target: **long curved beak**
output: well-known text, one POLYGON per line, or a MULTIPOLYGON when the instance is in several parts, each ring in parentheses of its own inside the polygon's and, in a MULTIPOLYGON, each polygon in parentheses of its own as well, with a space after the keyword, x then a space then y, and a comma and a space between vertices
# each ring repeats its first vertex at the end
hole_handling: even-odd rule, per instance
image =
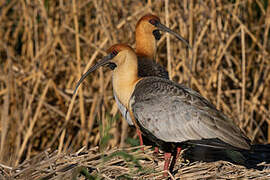
POLYGON ((110 54, 106 56, 100 61, 93 66, 84 74, 82 76, 76 85, 74 92, 73 90, 73 94, 74 96, 79 86, 88 75, 92 72, 100 67, 105 65, 111 62, 108 60, 110 60, 115 56, 112 54, 110 54))
POLYGON ((158 23, 155 25, 159 30, 167 32, 175 36, 180 40, 184 42, 187 46, 188 48, 192 50, 192 48, 188 42, 186 41, 188 40, 186 40, 181 36, 164 25, 160 23, 158 23))

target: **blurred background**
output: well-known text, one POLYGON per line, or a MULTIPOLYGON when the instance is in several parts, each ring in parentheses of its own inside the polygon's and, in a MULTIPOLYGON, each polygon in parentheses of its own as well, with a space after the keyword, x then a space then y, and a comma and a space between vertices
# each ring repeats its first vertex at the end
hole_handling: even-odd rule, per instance
POLYGON ((7 165, 14 166, 48 148, 52 150, 59 149, 59 152, 73 152, 85 146, 88 148, 96 146, 106 149, 113 147, 124 147, 139 144, 134 129, 129 128, 118 111, 112 93, 111 77, 112 73, 106 68, 100 69, 90 75, 81 86, 77 98, 72 102, 72 93, 78 80, 84 72, 105 54, 105 50, 115 43, 127 43, 134 47, 135 38, 134 33, 136 23, 140 17, 148 13, 152 13, 160 17, 161 22, 188 40, 194 50, 188 50, 186 46, 172 36, 164 34, 158 43, 158 52, 157 61, 167 68, 172 79, 177 82, 183 83, 199 92, 228 116, 233 119, 254 143, 270 143, 270 37, 269 33, 270 21, 270 3, 266 0, 185 0, 181 1, 175 0, 147 0, 141 1, 123 0, 78 0, 60 1, 46 0, 1 0, 0 5, 0 63, 0 162, 7 165))

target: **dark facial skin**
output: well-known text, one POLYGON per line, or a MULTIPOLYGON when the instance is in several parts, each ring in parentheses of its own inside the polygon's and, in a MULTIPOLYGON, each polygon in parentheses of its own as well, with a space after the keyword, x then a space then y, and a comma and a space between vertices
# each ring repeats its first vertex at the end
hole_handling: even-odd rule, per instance
POLYGON ((156 40, 160 40, 161 36, 161 35, 159 30, 155 30, 154 29, 153 34, 156 40))
POLYGON ((110 62, 108 65, 108 67, 112 70, 113 70, 118 66, 114 63, 110 62))
POLYGON ((192 49, 192 48, 186 40, 181 36, 170 29, 164 25, 160 23, 159 19, 158 19, 155 17, 154 17, 148 21, 151 24, 157 28, 157 29, 152 32, 156 40, 159 40, 161 35, 160 36, 159 30, 162 31, 167 32, 171 34, 176 36, 179 40, 183 41, 188 47, 188 48, 192 49))

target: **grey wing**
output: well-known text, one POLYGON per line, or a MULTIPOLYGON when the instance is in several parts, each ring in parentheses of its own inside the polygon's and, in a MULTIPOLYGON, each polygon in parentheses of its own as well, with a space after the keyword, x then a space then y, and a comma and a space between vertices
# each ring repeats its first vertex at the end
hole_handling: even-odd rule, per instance
POLYGON ((142 82, 133 94, 133 99, 130 105, 132 108, 134 116, 139 124, 157 138, 167 142, 181 142, 193 140, 215 139, 216 138, 235 147, 243 149, 249 149, 249 144, 247 138, 242 133, 240 129, 228 118, 219 111, 198 93, 187 87, 158 78, 152 78, 151 82, 150 78, 144 83, 142 82), (139 92, 143 89, 143 93, 139 92), (158 79, 158 81, 153 81, 153 80, 158 79))
POLYGON ((127 122, 130 126, 134 125, 131 119, 130 114, 126 107, 120 102, 116 94, 114 93, 113 92, 115 100, 118 106, 118 108, 120 111, 122 115, 126 120, 127 122))

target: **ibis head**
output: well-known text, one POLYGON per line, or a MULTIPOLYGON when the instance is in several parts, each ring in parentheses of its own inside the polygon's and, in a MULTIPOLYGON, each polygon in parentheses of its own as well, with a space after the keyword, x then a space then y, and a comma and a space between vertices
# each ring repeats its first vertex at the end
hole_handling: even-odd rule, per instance
POLYGON ((116 44, 112 46, 107 50, 107 53, 109 53, 93 66, 84 74, 82 76, 78 82, 75 89, 73 94, 75 94, 79 86, 88 75, 95 70, 102 66, 106 66, 110 67, 111 70, 113 70, 113 85, 114 91, 117 96, 122 104, 126 107, 127 107, 130 96, 134 89, 134 87, 138 80, 139 80, 138 75, 138 70, 137 57, 133 49, 129 46, 125 44, 116 44))
POLYGON ((155 59, 156 47, 156 40, 159 40, 161 37, 160 31, 167 32, 173 35, 178 39, 182 41, 191 49, 191 47, 187 41, 184 38, 161 23, 159 17, 156 16, 152 14, 148 14, 144 16, 137 22, 136 27, 136 48, 137 54, 147 56, 152 59, 155 59))

